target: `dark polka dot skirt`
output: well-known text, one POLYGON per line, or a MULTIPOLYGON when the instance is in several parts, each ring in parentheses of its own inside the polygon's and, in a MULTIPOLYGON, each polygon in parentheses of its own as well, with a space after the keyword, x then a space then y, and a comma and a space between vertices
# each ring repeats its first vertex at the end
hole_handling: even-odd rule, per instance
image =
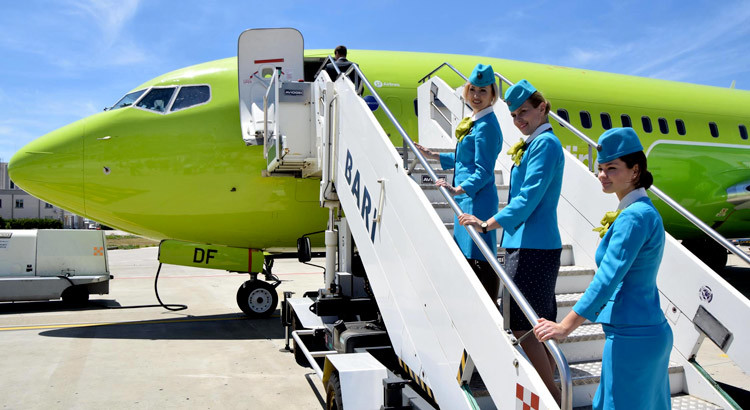
MULTIPOLYGON (((557 316, 557 306, 555 296, 555 287, 560 265, 560 258, 562 249, 506 249, 505 270, 528 301, 539 317, 555 321, 557 316)), ((510 325, 512 330, 529 330, 533 327, 518 306, 515 301, 511 299, 510 318, 510 325)))

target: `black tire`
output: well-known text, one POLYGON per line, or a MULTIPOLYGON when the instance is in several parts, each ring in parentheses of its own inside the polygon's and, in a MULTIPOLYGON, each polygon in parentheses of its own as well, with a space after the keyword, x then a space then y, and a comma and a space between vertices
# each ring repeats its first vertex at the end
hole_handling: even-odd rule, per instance
POLYGON ((78 285, 74 286, 70 286, 64 290, 61 296, 62 299, 65 304, 78 307, 84 306, 88 303, 89 297, 88 289, 85 286, 78 285))
POLYGON ((330 377, 326 386, 326 410, 343 410, 341 387, 339 377, 337 373, 333 372, 330 377))
POLYGON ((260 280, 250 280, 243 283, 238 289, 236 298, 238 306, 249 318, 261 318, 268 317, 275 312, 278 302, 278 295, 274 286, 267 282, 260 280))

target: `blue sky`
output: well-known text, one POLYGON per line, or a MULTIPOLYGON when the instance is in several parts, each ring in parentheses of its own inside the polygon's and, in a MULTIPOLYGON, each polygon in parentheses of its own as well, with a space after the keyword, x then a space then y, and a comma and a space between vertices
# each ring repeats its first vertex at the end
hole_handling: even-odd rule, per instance
POLYGON ((725 87, 736 81, 737 89, 750 90, 750 2, 745 0, 705 1, 627 1, 579 1, 477 2, 473 9, 456 8, 470 3, 451 1, 414 2, 383 0, 377 1, 321 2, 303 1, 111 0, 0 0, 0 159, 6 161, 27 142, 61 126, 97 112, 140 83, 177 68, 235 55, 237 37, 244 29, 256 27, 296 27, 304 35, 306 48, 332 48, 342 43, 353 49, 399 50, 478 55, 537 62, 725 87))

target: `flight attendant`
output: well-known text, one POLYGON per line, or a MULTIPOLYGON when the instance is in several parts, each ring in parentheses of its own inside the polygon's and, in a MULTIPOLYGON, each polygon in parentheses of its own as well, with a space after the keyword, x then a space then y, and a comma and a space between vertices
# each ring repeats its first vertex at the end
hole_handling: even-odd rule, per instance
POLYGON ((615 193, 620 201, 617 212, 607 212, 599 230, 602 238, 595 255, 598 269, 591 283, 572 311, 559 323, 541 318, 533 331, 540 341, 565 338, 587 319, 601 323, 606 336, 602 362, 601 380, 593 402, 593 409, 671 409, 668 365, 673 336, 660 306, 656 277, 664 249, 665 235, 661 217, 645 192, 653 182, 640 141, 632 128, 614 128, 603 133, 599 140, 598 177, 605 193, 615 193))
MULTIPOLYGON (((444 179, 438 180, 436 185, 445 187, 455 198, 456 202, 464 212, 473 213, 486 217, 493 215, 498 210, 498 198, 494 173, 495 163, 502 145, 502 132, 492 107, 499 97, 493 69, 490 65, 477 64, 464 87, 463 98, 473 110, 472 116, 463 119, 456 130, 457 143, 454 153, 435 153, 417 144, 422 154, 431 159, 439 159, 442 169, 454 169, 453 185, 448 184, 444 179)), ((484 287, 495 304, 498 296, 500 280, 471 238, 465 228, 458 224, 458 219, 454 217, 454 238, 484 287)), ((496 235, 493 231, 479 234, 492 251, 496 250, 496 235)))
MULTIPOLYGON (((463 214, 459 219, 461 225, 472 225, 487 233, 502 226, 504 230, 502 244, 506 251, 505 269, 536 312, 538 316, 554 320, 558 314, 554 290, 560 265, 561 240, 557 222, 557 207, 561 189, 564 159, 561 143, 554 134, 548 121, 549 103, 535 87, 526 80, 521 80, 506 91, 505 98, 516 126, 527 138, 518 142, 508 151, 514 162, 511 171, 509 200, 507 206, 488 219, 478 215, 463 214)), ((560 393, 553 376, 555 367, 554 360, 541 343, 534 338, 524 338, 520 344, 550 391, 559 403, 560 393)), ((517 339, 534 328, 515 302, 511 299, 510 325, 517 339)))

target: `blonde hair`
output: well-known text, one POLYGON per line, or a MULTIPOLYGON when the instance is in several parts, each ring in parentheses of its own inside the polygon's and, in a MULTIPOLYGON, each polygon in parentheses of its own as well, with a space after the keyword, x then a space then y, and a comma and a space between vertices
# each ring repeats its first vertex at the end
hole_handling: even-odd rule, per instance
MULTIPOLYGON (((499 93, 498 88, 496 82, 491 83, 492 96, 491 105, 495 104, 499 98, 499 93)), ((467 102, 468 98, 469 86, 473 86, 476 87, 478 86, 474 85, 467 81, 467 82, 464 86, 462 96, 465 102, 466 100, 467 102)), ((484 88, 482 87, 477 87, 480 88, 484 88)))

